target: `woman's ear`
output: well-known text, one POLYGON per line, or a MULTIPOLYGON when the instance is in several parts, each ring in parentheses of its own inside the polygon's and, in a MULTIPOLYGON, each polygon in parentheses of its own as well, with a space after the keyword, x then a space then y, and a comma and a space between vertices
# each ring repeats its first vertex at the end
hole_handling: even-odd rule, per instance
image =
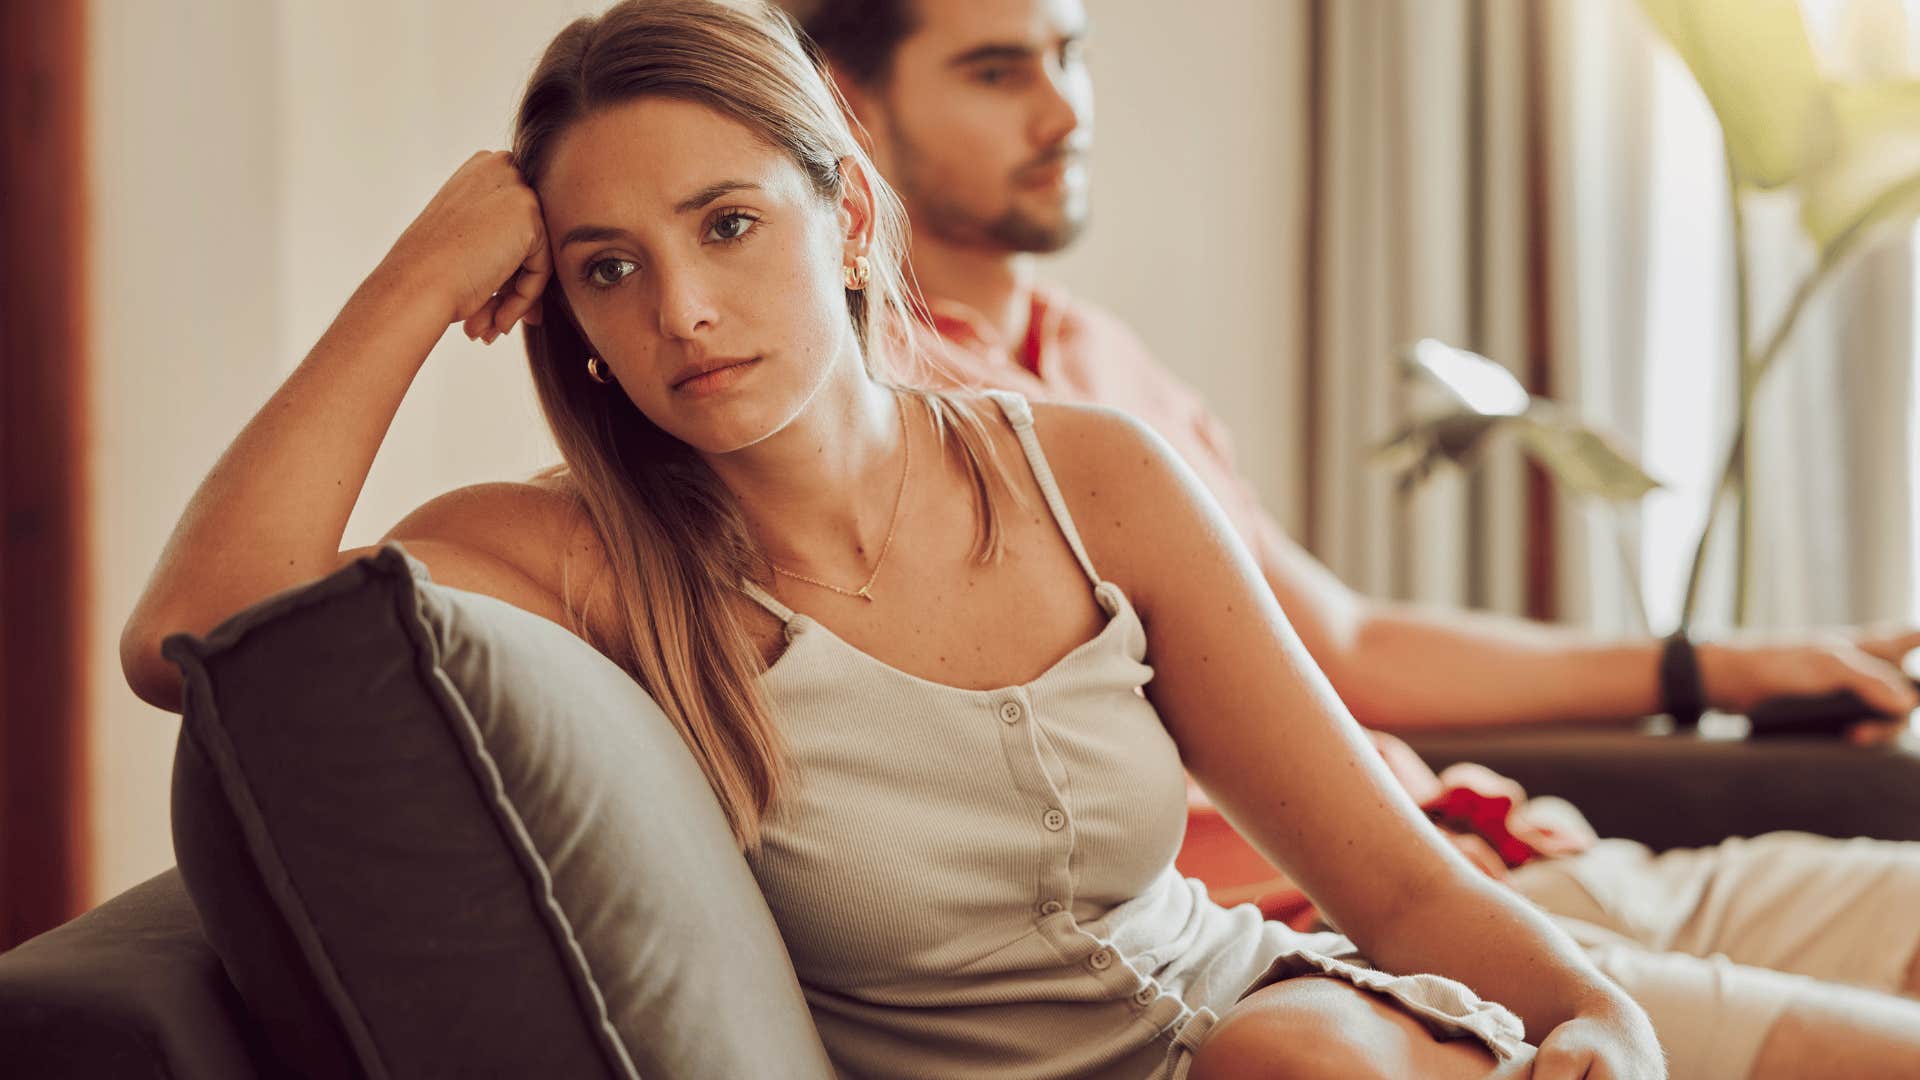
POLYGON ((839 169, 842 180, 840 201, 837 212, 843 244, 843 256, 849 260, 856 256, 868 254, 871 249, 875 224, 875 197, 868 170, 853 155, 840 158, 839 169))

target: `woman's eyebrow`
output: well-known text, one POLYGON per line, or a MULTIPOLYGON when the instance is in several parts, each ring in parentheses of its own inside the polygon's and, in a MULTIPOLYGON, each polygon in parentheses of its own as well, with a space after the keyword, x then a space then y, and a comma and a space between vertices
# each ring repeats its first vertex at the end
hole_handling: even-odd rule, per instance
POLYGON ((675 206, 675 213, 680 214, 701 209, 722 196, 739 190, 760 190, 760 185, 740 180, 723 180, 704 187, 678 202, 675 206))
MULTIPOLYGON (((740 180, 723 180, 702 188, 678 202, 673 209, 677 215, 702 209, 714 201, 729 193, 746 190, 763 190, 759 184, 740 180)), ((560 248, 564 249, 575 244, 615 239, 631 239, 630 233, 615 226, 583 224, 568 230, 561 239, 560 248)))
POLYGON ((610 226, 598 225, 581 225, 568 230, 562 238, 560 248, 564 249, 575 244, 614 239, 628 238, 629 234, 625 230, 610 226))

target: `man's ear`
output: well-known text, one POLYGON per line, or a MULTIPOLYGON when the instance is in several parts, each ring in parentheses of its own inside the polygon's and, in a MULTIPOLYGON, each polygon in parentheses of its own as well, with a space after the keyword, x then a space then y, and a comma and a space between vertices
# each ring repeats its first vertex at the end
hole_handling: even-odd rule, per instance
POLYGON ((875 124, 884 125, 885 119, 878 96, 859 84, 856 80, 842 76, 830 61, 826 65, 827 77, 838 92, 847 122, 864 153, 871 159, 874 155, 876 134, 872 129, 875 124))

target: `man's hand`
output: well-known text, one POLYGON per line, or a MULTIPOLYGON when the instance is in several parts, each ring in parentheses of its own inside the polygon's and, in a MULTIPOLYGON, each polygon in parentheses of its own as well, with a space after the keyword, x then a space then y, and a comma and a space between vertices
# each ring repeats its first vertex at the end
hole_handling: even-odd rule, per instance
POLYGON ((1461 832, 1442 827, 1442 836, 1478 869, 1494 880, 1504 882, 1510 878, 1510 872, 1504 861, 1491 845, 1478 835, 1470 832, 1461 832))
POLYGON ((1858 723, 1848 732, 1851 740, 1864 745, 1890 741, 1908 726, 1908 714, 1920 705, 1920 695, 1900 665, 1906 654, 1920 647, 1920 631, 1906 626, 1884 625, 1816 631, 1792 638, 1747 636, 1702 643, 1696 649, 1704 695, 1711 708, 1742 714, 1766 699, 1785 696, 1814 696, 1841 690, 1851 690, 1886 718, 1858 723))

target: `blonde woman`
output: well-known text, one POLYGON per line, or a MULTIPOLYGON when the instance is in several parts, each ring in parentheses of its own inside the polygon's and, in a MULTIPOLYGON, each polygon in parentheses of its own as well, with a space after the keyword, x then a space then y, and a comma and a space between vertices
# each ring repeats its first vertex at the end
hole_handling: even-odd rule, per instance
POLYGON ((1442 843, 1392 781, 1297 638, 1220 511, 1160 439, 1122 413, 890 386, 887 359, 912 345, 899 207, 848 131, 840 106, 785 18, 757 3, 633 0, 567 26, 547 49, 520 103, 511 152, 479 152, 461 166, 395 243, 304 361, 239 435, 190 502, 126 628, 122 660, 141 697, 177 709, 176 681, 156 646, 365 553, 338 544, 387 426, 430 350, 452 321, 488 343, 520 324, 540 401, 565 462, 528 481, 478 485, 433 498, 390 530, 445 584, 495 595, 568 627, 630 672, 659 702, 704 770, 779 922, 827 1049, 845 1076, 908 1077, 1663 1077, 1647 1018, 1560 933, 1442 843), (1224 910, 1171 870, 1185 815, 1183 763, 1241 829, 1300 882, 1348 934, 1298 935, 1247 906, 1224 910))

